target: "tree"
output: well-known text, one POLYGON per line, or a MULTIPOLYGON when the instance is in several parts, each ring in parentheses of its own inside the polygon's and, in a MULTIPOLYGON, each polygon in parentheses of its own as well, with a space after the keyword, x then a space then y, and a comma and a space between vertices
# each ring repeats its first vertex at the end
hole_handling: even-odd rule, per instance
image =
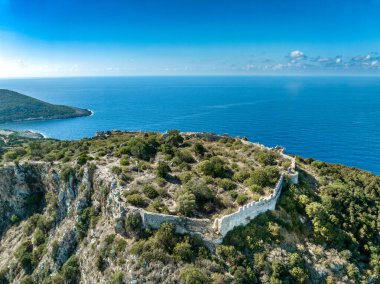
POLYGON ((278 168, 270 166, 266 166, 268 167, 256 169, 252 173, 251 171, 250 177, 247 182, 251 185, 255 185, 262 187, 270 186, 275 185, 279 177, 279 173, 278 168))
POLYGON ((180 242, 175 245, 173 253, 176 260, 178 261, 182 261, 189 262, 194 259, 194 255, 191 244, 187 241, 183 241, 185 242, 180 242))
POLYGON ((201 143, 197 142, 193 145, 193 150, 197 155, 202 156, 207 152, 207 151, 203 145, 201 143))
POLYGON ((160 247, 169 252, 171 252, 173 249, 176 243, 177 239, 175 235, 175 227, 173 224, 167 223, 162 223, 160 227, 157 231, 155 235, 156 242, 160 247))
POLYGON ((180 274, 180 277, 184 284, 198 284, 211 283, 211 279, 199 269, 193 266, 185 268, 180 274))
POLYGON ((239 284, 252 284, 257 283, 257 280, 253 271, 249 268, 245 269, 244 267, 240 266, 239 266, 234 273, 234 283, 239 284))
POLYGON ((166 179, 171 171, 171 170, 168 164, 160 161, 156 170, 156 172, 157 176, 161 178, 165 178, 166 179))
POLYGON ((31 242, 29 241, 25 241, 17 248, 15 252, 15 256, 18 261, 21 265, 25 272, 29 274, 33 271, 32 258, 33 246, 31 242))
POLYGON ((188 191, 183 191, 185 192, 180 193, 177 199, 177 208, 180 213, 186 216, 191 216, 193 212, 196 208, 196 198, 194 194, 188 191))
POLYGON ((158 146, 156 141, 154 140, 144 140, 140 138, 133 138, 129 140, 127 147, 128 150, 131 155, 136 157, 140 159, 148 161, 151 158, 155 156, 157 149, 158 146))
POLYGON ((64 278, 66 281, 66 283, 75 284, 73 283, 78 283, 78 282, 80 275, 80 269, 78 260, 75 256, 71 256, 64 264, 62 267, 61 273, 64 278))
POLYGON ((151 185, 146 184, 146 185, 143 186, 142 189, 145 195, 146 196, 151 199, 152 199, 156 198, 159 194, 155 188, 151 185))
POLYGON ((181 144, 182 144, 184 140, 182 136, 181 136, 179 131, 177 130, 170 130, 167 132, 168 136, 166 137, 166 141, 172 146, 177 147, 181 144))
POLYGON ((265 166, 270 166, 275 165, 277 164, 276 159, 280 158, 279 157, 279 154, 272 151, 257 151, 254 156, 257 161, 261 164, 265 166))
POLYGON ((126 201, 134 206, 139 207, 145 207, 146 205, 145 199, 144 198, 141 194, 137 193, 136 194, 132 194, 127 196, 126 199, 126 201))
POLYGON ((218 157, 212 157, 211 159, 201 162, 199 166, 201 172, 205 175, 215 177, 213 178, 220 177, 224 177, 225 175, 226 170, 224 164, 224 162, 218 157))

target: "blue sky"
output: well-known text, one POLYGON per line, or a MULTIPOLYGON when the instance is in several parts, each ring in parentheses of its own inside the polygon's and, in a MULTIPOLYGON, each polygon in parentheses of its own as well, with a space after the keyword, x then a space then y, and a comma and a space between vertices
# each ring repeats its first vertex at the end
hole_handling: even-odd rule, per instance
POLYGON ((380 0, 298 0, 117 0, 0 0, 0 77, 130 75, 210 75, 229 74, 233 75, 276 74, 380 74, 380 0))

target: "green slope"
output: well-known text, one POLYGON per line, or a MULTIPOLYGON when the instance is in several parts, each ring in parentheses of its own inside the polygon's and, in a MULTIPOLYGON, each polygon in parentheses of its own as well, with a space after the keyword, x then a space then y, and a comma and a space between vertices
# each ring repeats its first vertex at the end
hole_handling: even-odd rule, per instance
POLYGON ((32 120, 39 120, 60 119, 76 117, 87 116, 92 113, 88 110, 66 106, 50 104, 36 99, 10 90, 0 89, 0 124, 10 122, 32 120))

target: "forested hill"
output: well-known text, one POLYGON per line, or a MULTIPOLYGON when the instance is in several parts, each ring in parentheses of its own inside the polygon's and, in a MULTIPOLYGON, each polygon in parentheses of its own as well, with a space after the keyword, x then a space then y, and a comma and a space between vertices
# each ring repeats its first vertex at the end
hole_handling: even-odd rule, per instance
POLYGON ((18 121, 35 120, 39 120, 60 119, 76 117, 87 116, 91 114, 89 110, 66 106, 50 104, 36 99, 10 90, 0 89, 0 124, 18 121))

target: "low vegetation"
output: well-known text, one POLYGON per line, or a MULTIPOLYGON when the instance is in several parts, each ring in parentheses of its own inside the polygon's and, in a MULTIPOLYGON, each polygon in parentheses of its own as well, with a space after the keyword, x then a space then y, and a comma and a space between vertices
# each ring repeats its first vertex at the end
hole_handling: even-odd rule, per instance
POLYGON ((110 170, 117 178, 120 185, 126 188, 123 194, 126 204, 143 208, 154 212, 203 218, 220 214, 254 200, 258 200, 260 196, 270 194, 277 180, 287 161, 274 150, 267 150, 253 144, 243 143, 243 140, 226 136, 217 140, 205 138, 200 138, 195 135, 181 135, 177 130, 171 130, 166 136, 156 133, 125 133, 119 132, 107 133, 108 137, 99 137, 77 141, 65 141, 43 140, 19 145, 5 152, 2 156, 4 162, 30 160, 52 162, 57 162, 61 164, 61 178, 67 182, 75 170, 74 167, 80 167, 89 163, 94 163, 107 166, 111 164, 110 170))
MULTIPOLYGON (((155 133, 127 133, 121 132, 103 133, 96 138, 77 141, 56 141, 52 140, 24 141, 5 148, 1 156, 4 169, 15 163, 21 168, 27 164, 34 163, 51 166, 57 184, 51 183, 45 194, 39 196, 40 203, 24 214, 15 214, 2 211, 11 201, 0 192, 0 215, 9 219, 8 226, 0 237, 0 283, 79 283, 85 279, 89 282, 122 283, 328 283, 380 283, 380 177, 364 171, 297 157, 300 184, 285 187, 275 210, 260 215, 244 227, 238 227, 228 233, 221 244, 214 247, 196 235, 178 234, 174 225, 164 222, 158 230, 143 227, 140 213, 121 209, 138 207, 146 210, 168 214, 198 218, 214 218, 271 192, 281 173, 290 163, 277 152, 246 143, 242 139, 226 137, 217 140, 171 131, 166 135, 155 133)), ((36 188, 36 181, 28 177, 30 188, 36 188)))

